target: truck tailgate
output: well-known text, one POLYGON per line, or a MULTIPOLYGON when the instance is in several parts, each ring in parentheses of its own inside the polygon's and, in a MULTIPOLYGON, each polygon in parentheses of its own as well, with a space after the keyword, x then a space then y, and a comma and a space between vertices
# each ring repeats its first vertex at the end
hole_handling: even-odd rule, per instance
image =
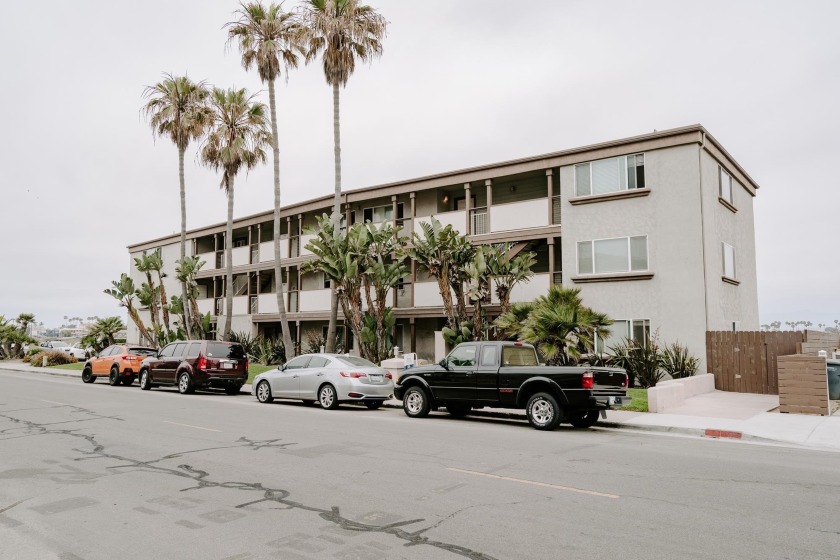
POLYGON ((594 379, 594 389, 625 389, 626 375, 625 370, 618 368, 591 368, 594 379))

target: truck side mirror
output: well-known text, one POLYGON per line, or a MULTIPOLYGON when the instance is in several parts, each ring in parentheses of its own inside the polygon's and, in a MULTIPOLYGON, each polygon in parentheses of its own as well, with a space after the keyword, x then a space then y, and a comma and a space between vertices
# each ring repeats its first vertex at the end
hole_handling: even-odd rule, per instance
POLYGON ((439 365, 448 371, 449 370, 447 358, 443 358, 439 363, 439 365))

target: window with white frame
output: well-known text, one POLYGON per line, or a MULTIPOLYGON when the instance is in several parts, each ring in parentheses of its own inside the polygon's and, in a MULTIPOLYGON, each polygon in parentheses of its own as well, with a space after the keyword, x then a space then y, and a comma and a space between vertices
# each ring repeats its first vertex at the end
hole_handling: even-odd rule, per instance
POLYGON ((644 161, 644 154, 634 154, 579 164, 575 166, 575 196, 585 196, 612 193, 633 189, 645 188, 644 161))
POLYGON ((650 320, 646 319, 634 319, 632 320, 615 320, 613 324, 609 327, 610 335, 605 337, 596 336, 595 346, 596 352, 600 354, 611 353, 611 349, 623 343, 627 340, 634 340, 647 343, 650 338, 650 320))
POLYGON ((735 248, 727 243, 722 243, 723 271, 723 276, 732 279, 736 279, 735 252, 735 248))
POLYGON ((733 204, 733 200, 732 177, 721 167, 719 167, 719 197, 730 204, 733 204))
POLYGON ((648 271, 648 243, 647 236, 634 236, 577 242, 578 275, 637 272, 648 271))

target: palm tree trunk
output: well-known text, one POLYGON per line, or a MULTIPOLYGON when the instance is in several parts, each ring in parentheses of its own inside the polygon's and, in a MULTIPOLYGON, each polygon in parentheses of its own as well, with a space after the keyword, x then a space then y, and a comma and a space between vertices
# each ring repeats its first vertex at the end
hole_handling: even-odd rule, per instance
POLYGON ((281 196, 279 176, 279 144, 276 112, 275 81, 271 79, 268 84, 271 116, 274 186, 274 209, 273 232, 275 264, 274 268, 278 311, 279 311, 283 343, 286 353, 287 360, 295 357, 294 346, 292 342, 286 310, 282 278, 280 229, 281 231, 281 196))
POLYGON ((160 292, 160 303, 162 311, 163 321, 167 335, 170 330, 170 320, 168 306, 168 300, 167 293, 164 286, 161 270, 157 270, 159 280, 160 292))
POLYGON ((227 220, 225 238, 225 256, 226 274, 225 286, 226 298, 224 314, 225 320, 222 340, 229 341, 231 333, 233 294, 232 277, 232 231, 234 200, 234 178, 230 177, 227 184, 228 203, 227 214, 227 220))
MULTIPOLYGON (((186 209, 185 186, 184 161, 185 148, 179 147, 179 177, 180 197, 181 219, 180 250, 180 257, 182 263, 185 258, 186 236, 186 209)), ((181 282, 182 293, 182 297, 185 304, 184 308, 185 322, 184 326, 187 338, 191 340, 190 315, 187 303, 187 289, 186 282, 181 282)))
MULTIPOLYGON (((341 189, 341 159, 340 136, 340 106, 339 83, 333 83, 334 136, 335 193, 332 220, 335 231, 339 231, 340 225, 341 189)), ((325 352, 335 352, 336 342, 336 332, 338 305, 338 300, 334 282, 331 282, 331 309, 328 327, 325 352)), ((347 230, 349 233, 350 224, 346 223, 347 230)))

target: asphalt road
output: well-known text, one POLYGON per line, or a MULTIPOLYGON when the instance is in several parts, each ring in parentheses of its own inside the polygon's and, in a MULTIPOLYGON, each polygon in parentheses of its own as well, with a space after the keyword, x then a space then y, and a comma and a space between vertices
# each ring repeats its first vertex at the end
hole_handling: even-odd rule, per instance
POLYGON ((250 395, 199 394, 184 396, 169 388, 143 392, 137 387, 112 387, 100 381, 89 386, 76 379, 4 372, 0 374, 0 559, 111 560, 115 558, 252 559, 256 558, 366 560, 389 559, 541 559, 840 558, 840 454, 715 440, 703 440, 598 429, 537 432, 523 422, 484 418, 457 420, 441 412, 423 420, 411 420, 398 410, 344 406, 335 412, 295 403, 258 404, 250 395))

